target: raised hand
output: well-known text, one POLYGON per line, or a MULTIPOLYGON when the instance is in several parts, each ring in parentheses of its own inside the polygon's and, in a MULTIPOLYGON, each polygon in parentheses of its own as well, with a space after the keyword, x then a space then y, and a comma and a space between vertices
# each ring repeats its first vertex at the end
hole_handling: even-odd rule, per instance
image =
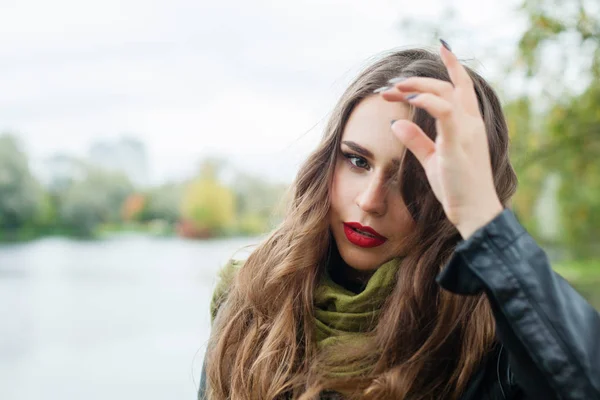
POLYGON ((426 111, 436 119, 437 136, 434 143, 414 122, 407 120, 397 120, 392 125, 392 131, 397 137, 417 158, 423 167, 435 195, 441 203, 448 218, 465 238, 490 221, 503 210, 494 186, 485 125, 479 110, 477 98, 472 81, 468 73, 444 41, 440 49, 441 58, 448 71, 452 83, 432 78, 418 77, 392 80, 393 87, 379 93, 385 100, 407 102, 426 111))

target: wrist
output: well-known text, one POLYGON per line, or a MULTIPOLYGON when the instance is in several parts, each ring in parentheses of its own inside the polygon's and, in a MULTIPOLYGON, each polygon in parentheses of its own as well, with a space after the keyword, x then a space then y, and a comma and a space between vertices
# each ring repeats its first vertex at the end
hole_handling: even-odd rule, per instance
POLYGON ((478 212, 474 212, 469 215, 469 217, 457 224, 456 227, 459 232, 464 240, 468 239, 475 232, 486 225, 503 212, 504 208, 500 202, 492 207, 488 208, 487 211, 478 212))

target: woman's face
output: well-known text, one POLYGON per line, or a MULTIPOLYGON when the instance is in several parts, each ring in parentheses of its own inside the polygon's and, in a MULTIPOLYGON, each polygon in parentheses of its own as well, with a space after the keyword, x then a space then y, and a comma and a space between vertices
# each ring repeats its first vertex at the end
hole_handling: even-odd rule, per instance
POLYGON ((330 227, 342 259, 355 270, 370 271, 377 269, 380 265, 403 253, 402 240, 410 234, 414 224, 402 199, 398 183, 396 179, 404 147, 391 131, 391 120, 408 119, 409 109, 405 104, 385 101, 379 96, 374 95, 363 100, 354 108, 344 129, 335 167, 331 190, 331 206, 329 214, 330 227), (370 227, 370 232, 363 232, 370 227))

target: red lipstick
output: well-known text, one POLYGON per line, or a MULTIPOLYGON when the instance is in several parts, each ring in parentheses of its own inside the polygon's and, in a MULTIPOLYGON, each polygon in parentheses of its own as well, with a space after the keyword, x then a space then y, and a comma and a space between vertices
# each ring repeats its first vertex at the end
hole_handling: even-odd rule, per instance
POLYGON ((355 222, 349 222, 347 223, 343 223, 344 227, 344 232, 347 238, 351 243, 364 248, 370 248, 379 246, 386 242, 387 238, 381 235, 369 226, 363 226, 359 223, 355 222))

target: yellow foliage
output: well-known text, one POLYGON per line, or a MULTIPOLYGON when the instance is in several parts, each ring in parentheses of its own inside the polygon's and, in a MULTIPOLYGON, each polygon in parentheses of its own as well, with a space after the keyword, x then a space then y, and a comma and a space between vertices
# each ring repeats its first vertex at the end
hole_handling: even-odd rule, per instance
POLYGON ((222 231, 228 228, 233 224, 235 217, 235 197, 231 190, 212 178, 200 178, 188 184, 184 191, 181 206, 181 215, 184 219, 193 223, 196 229, 201 230, 207 230, 212 233, 222 231))

